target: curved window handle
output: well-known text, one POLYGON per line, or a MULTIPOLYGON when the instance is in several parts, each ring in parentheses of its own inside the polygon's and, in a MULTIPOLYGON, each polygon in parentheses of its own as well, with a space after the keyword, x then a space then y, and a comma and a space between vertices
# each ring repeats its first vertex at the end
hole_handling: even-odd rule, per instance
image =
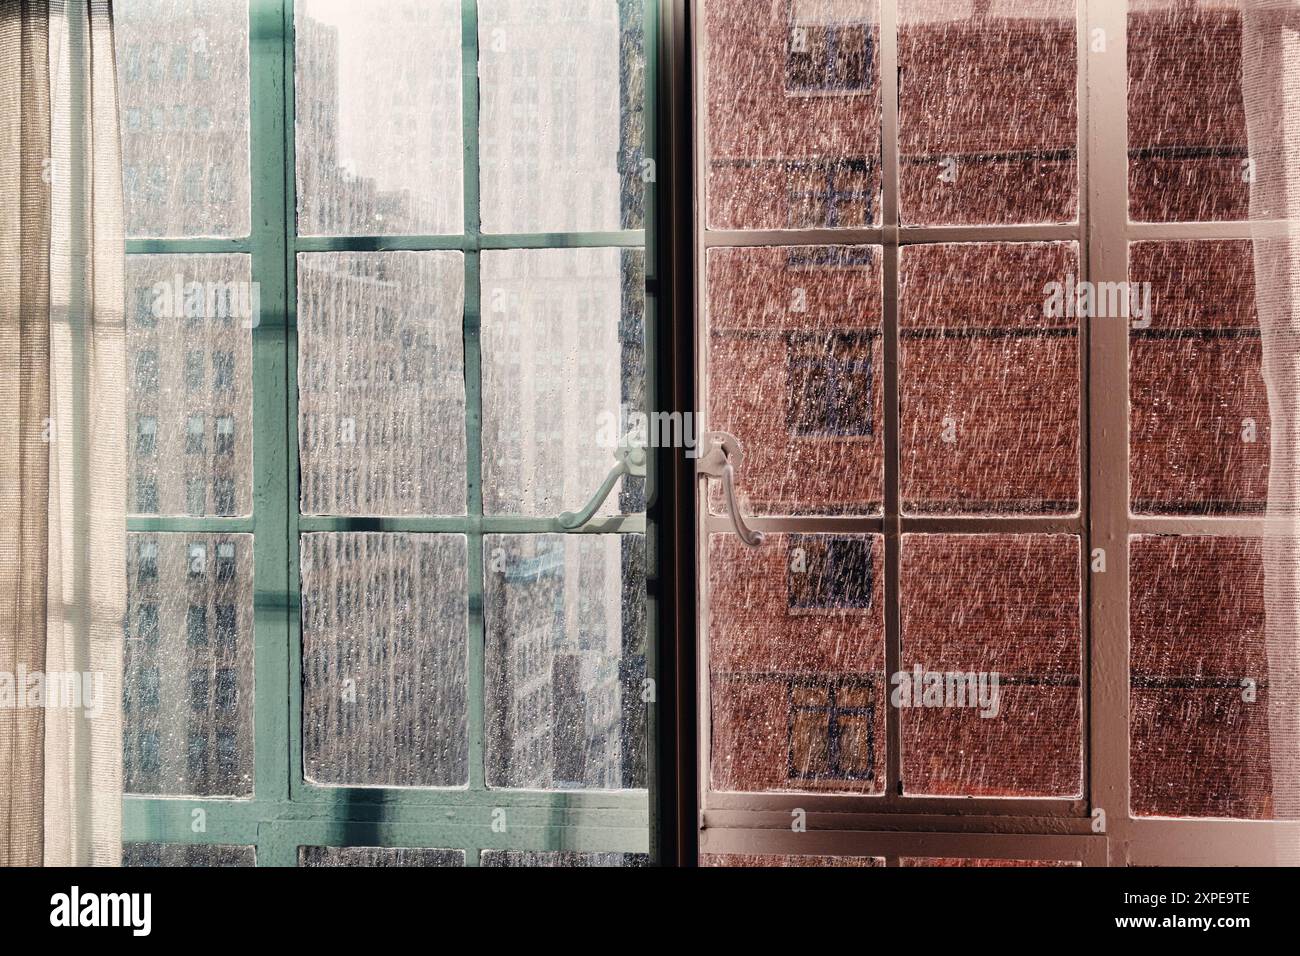
POLYGON ((578 512, 563 511, 556 519, 559 525, 566 530, 573 530, 581 527, 593 517, 623 475, 645 476, 646 472, 646 453, 645 448, 623 445, 615 453, 617 464, 613 467, 588 503, 578 512))
POLYGON ((711 432, 706 437, 708 451, 701 457, 698 466, 698 473, 722 480, 729 516, 741 542, 751 548, 758 548, 765 539, 764 533, 749 528, 739 507, 735 490, 735 470, 743 459, 743 449, 735 437, 725 432, 711 432))

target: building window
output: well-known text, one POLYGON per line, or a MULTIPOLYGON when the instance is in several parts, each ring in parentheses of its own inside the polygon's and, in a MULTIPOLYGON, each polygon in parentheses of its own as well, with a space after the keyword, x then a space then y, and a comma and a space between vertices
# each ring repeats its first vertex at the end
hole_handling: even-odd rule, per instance
POLYGON ((186 454, 202 454, 205 449, 205 423, 203 415, 190 415, 186 422, 186 454))
POLYGON ((791 1, 791 18, 786 65, 786 90, 792 93, 842 93, 867 90, 874 75, 874 43, 871 23, 832 19, 824 22, 798 19, 799 8, 812 5, 796 0, 791 1))
POLYGON ((810 159, 789 161, 786 165, 788 228, 852 228, 869 226, 874 220, 876 215, 873 185, 876 179, 875 162, 866 158, 848 158, 833 160, 810 159))
POLYGON ((143 583, 156 580, 158 575, 158 546, 156 541, 147 539, 140 542, 137 553, 137 574, 139 582, 143 583))
POLYGON ((791 682, 788 687, 789 716, 788 723, 788 775, 790 779, 872 780, 874 776, 875 750, 875 707, 870 680, 847 679, 824 682, 791 682))
POLYGON ((146 457, 154 455, 156 450, 157 424, 157 417, 141 415, 137 417, 136 454, 141 457, 146 457))
POLYGON ((207 711, 210 699, 209 692, 209 675, 207 667, 197 667, 191 669, 189 676, 190 700, 190 706, 192 711, 207 711))
POLYGON ((137 352, 135 371, 135 385, 137 390, 144 393, 156 393, 159 388, 159 368, 157 351, 152 349, 145 349, 137 352))
POLYGON ((791 611, 863 609, 870 608, 873 582, 873 546, 871 537, 834 537, 826 535, 791 535, 787 547, 787 595, 791 611))
POLYGON ((192 647, 206 646, 208 644, 207 617, 206 607, 202 605, 191 605, 187 610, 187 643, 192 647))
POLYGON ((873 435, 872 397, 873 377, 871 337, 865 333, 835 333, 826 335, 790 335, 787 347, 787 428, 795 437, 849 437, 873 435))

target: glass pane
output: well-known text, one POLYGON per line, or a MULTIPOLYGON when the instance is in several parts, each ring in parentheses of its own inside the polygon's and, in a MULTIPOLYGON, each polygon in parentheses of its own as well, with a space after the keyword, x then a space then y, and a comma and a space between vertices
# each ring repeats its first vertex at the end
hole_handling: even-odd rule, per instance
POLYGON ((538 851, 485 850, 480 854, 481 865, 492 867, 526 867, 569 868, 611 867, 649 867, 648 854, 611 852, 538 851))
POLYGON ((321 533, 301 536, 303 752, 306 779, 324 785, 442 787, 464 786, 468 780, 467 651, 468 632, 467 545, 464 535, 388 533, 321 533))
POLYGON ((153 843, 123 843, 122 867, 256 867, 256 846, 153 843))
POLYGON ((746 868, 789 867, 801 868, 810 867, 884 867, 887 861, 882 857, 858 856, 830 856, 763 854, 706 854, 700 854, 699 864, 705 867, 742 867, 746 868))
POLYGON ((488 535, 484 537, 486 658, 484 663, 488 786, 536 789, 629 789, 646 787, 646 682, 645 557, 643 535, 488 535))
POLYGON ((783 3, 754 3, 750 0, 708 0, 704 8, 705 54, 708 226, 715 229, 852 228, 880 224, 881 97, 879 79, 879 0, 793 0, 783 3))
POLYGON ((128 606, 125 633, 123 710, 124 790, 130 794, 249 797, 253 791, 253 635, 253 542, 251 534, 128 534, 127 572, 128 606))
POLYGON ((1266 623, 1264 550, 1259 539, 1205 536, 1137 536, 1130 540, 1131 806, 1137 816, 1269 818, 1273 815, 1273 781, 1269 725, 1270 694, 1285 700, 1289 691, 1270 687, 1266 623))
POLYGON ((988 0, 960 4, 949 0, 909 0, 899 5, 899 152, 900 220, 906 224, 1044 223, 1073 221, 1078 215, 1076 0, 988 0))
MULTIPOLYGON (((630 434, 639 442, 633 413, 643 416, 645 385, 644 312, 644 254, 642 250, 603 249, 484 251, 482 257, 483 496, 485 513, 551 516, 582 508, 614 465, 619 442, 630 434)), ((598 514, 637 513, 645 508, 644 478, 622 477, 598 514)))
POLYGON ((976 858, 900 857, 899 864, 905 867, 1071 867, 1082 865, 1079 861, 976 858))
POLYGON ((461 65, 461 0, 297 0, 295 7, 296 163, 298 191, 298 227, 300 235, 456 234, 463 229, 463 151, 461 65))
POLYGON ((599 231, 644 228, 645 195, 643 158, 645 132, 643 3, 635 2, 574 3, 569 0, 479 0, 481 217, 484 233, 599 231))
POLYGON ((769 535, 761 550, 746 549, 734 535, 712 535, 709 542, 709 644, 712 789, 719 791, 812 791, 878 794, 884 790, 886 738, 883 603, 883 539, 877 535, 769 535))
POLYGON ((902 768, 905 792, 912 795, 1077 797, 1082 794, 1080 545, 1073 534, 909 535, 903 536, 901 572, 902 674, 895 677, 892 698, 900 708, 903 741, 902 768))
POLYGON ((451 515, 466 514, 466 451, 463 341, 464 259, 461 252, 300 253, 298 328, 299 431, 302 509, 304 514, 451 515))
POLYGON ((1136 221, 1199 221, 1248 219, 1249 173, 1246 122, 1242 94, 1241 26, 1237 0, 1194 2, 1183 0, 1129 0, 1128 27, 1129 216, 1136 221))
POLYGON ((241 255, 135 255, 127 257, 128 401, 128 502, 131 513, 171 515, 247 515, 252 513, 252 330, 260 321, 260 288, 251 281, 251 258, 241 255))
POLYGON ((413 848, 299 846, 298 851, 298 867, 460 867, 464 865, 466 853, 462 850, 413 848))
POLYGON ((1137 513, 1205 514, 1262 512, 1267 504, 1270 451, 1270 414, 1263 375, 1260 329, 1255 309, 1254 257, 1251 241, 1136 242, 1130 246, 1131 288, 1150 298, 1145 316, 1132 320, 1130 335, 1130 490, 1132 510, 1137 513))
MULTIPOLYGON (((709 419, 712 428, 731 432, 743 443, 745 456, 736 484, 750 511, 762 514, 879 513, 883 494, 883 393, 881 319, 881 254, 878 246, 827 246, 813 247, 712 249, 708 251, 709 419)), ((721 489, 713 483, 713 511, 724 511, 721 489)))
POLYGON ((1078 509, 1080 371, 1078 321, 1064 288, 1074 288, 1079 269, 1075 243, 969 243, 908 246, 900 251, 900 470, 903 505, 906 512, 955 514, 1072 513, 1078 509))
POLYGON ((247 0, 118 0, 113 6, 118 73, 127 238, 160 237, 244 237, 250 233, 249 88, 249 12, 247 0))

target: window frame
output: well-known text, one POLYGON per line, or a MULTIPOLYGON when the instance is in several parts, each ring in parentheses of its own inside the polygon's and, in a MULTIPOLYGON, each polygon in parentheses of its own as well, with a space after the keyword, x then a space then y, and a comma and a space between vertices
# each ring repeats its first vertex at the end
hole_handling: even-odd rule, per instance
POLYGON ((1148 533, 1250 534, 1262 531, 1264 517, 1131 515, 1129 511, 1129 432, 1128 329, 1126 322, 1080 322, 1080 509, 1076 515, 1012 516, 909 516, 901 514, 899 481, 898 264, 901 247, 933 243, 991 241, 1071 241, 1077 243, 1082 280, 1128 281, 1128 243, 1144 239, 1250 239, 1257 231, 1250 221, 1131 223, 1128 205, 1127 1, 1077 0, 1078 221, 1061 225, 900 226, 899 158, 898 101, 898 29, 900 0, 880 0, 879 62, 882 91, 882 226, 877 228, 709 229, 707 220, 708 128, 703 0, 693 0, 687 28, 695 76, 690 117, 695 148, 691 156, 693 299, 695 408, 708 408, 707 252, 714 248, 871 244, 883 248, 884 509, 875 517, 746 517, 751 528, 774 533, 884 534, 886 673, 900 670, 900 543, 903 533, 1065 532, 1079 538, 1081 566, 1083 798, 903 797, 901 791, 899 710, 887 707, 887 782, 881 796, 713 792, 709 787, 708 538, 713 534, 735 534, 728 516, 709 514, 706 478, 698 477, 692 500, 699 519, 695 535, 698 734, 695 773, 701 853, 876 855, 895 867, 906 856, 954 856, 1078 861, 1084 865, 1259 865, 1273 862, 1275 841, 1300 826, 1244 819, 1135 817, 1130 809, 1128 544, 1130 536, 1148 533), (1097 547, 1105 550, 1106 571, 1092 573, 1090 556, 1097 547), (793 832, 790 821, 802 811, 807 832, 793 832), (1096 36, 1104 38, 1104 50, 1090 48, 1096 36))
MULTIPOLYGON (((239 238, 128 239, 127 254, 236 252, 251 257, 252 280, 261 285, 261 321, 252 331, 253 514, 241 517, 129 516, 128 532, 253 534, 254 616, 253 794, 246 798, 123 794, 123 842, 254 846, 257 866, 297 866, 300 845, 435 848, 464 851, 464 866, 479 866, 482 849, 646 853, 654 842, 655 711, 647 708, 649 791, 526 790, 490 789, 485 782, 483 539, 489 533, 646 534, 648 549, 656 519, 639 514, 596 518, 574 531, 552 517, 483 515, 479 317, 479 257, 484 250, 567 248, 646 248, 646 404, 654 403, 656 184, 646 181, 646 229, 620 231, 484 235, 479 229, 479 21, 477 0, 461 0, 461 61, 465 220, 462 235, 305 237, 297 233, 295 143, 294 0, 249 0, 251 235, 239 238), (458 250, 465 256, 465 305, 462 325, 466 383, 468 513, 458 517, 320 517, 300 514, 296 323, 298 253, 458 250), (299 534, 324 531, 439 532, 466 535, 469 555, 468 679, 469 785, 462 789, 315 785, 305 779, 302 738, 302 653, 299 534)), ((655 157, 660 0, 639 0, 644 13, 646 157, 655 157)), ((655 594, 647 588, 647 669, 654 676, 655 594)), ((647 498, 653 501, 657 464, 653 455, 647 473, 647 498)))

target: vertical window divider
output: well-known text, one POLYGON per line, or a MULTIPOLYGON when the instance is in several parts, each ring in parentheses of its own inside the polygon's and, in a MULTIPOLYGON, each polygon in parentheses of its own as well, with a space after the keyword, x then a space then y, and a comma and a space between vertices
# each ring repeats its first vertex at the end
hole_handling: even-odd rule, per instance
MULTIPOLYGON (((1087 439, 1089 485, 1087 549, 1103 548, 1106 560, 1105 573, 1086 572, 1089 600, 1088 631, 1090 704, 1088 710, 1090 808, 1103 811, 1111 865, 1124 865, 1129 834, 1128 461, 1128 331, 1126 322, 1081 320, 1087 329, 1088 355, 1086 382, 1089 409, 1087 439)), ((1082 0, 1086 8, 1085 48, 1089 62, 1093 57, 1108 64, 1106 69, 1087 69, 1086 123, 1087 163, 1085 237, 1087 272, 1092 281, 1127 281, 1128 164, 1127 133, 1127 4, 1101 0, 1082 0), (1104 38, 1105 52, 1090 52, 1094 29, 1104 38)))
MULTIPOLYGON (((464 225, 464 367, 466 400, 467 528, 469 594, 467 652, 469 761, 469 790, 486 790, 485 767, 485 613, 484 602, 482 456, 482 400, 480 250, 481 246, 478 130, 479 116, 479 48, 477 0, 462 0, 462 86, 464 225)), ((468 866, 479 866, 479 847, 467 847, 466 860, 468 866)))
MULTIPOLYGON (((884 473, 883 478, 884 616, 886 695, 890 675, 901 671, 902 645, 899 583, 901 570, 901 539, 899 457, 898 283, 899 271, 899 160, 898 0, 881 0, 879 29, 882 132, 881 147, 882 175, 882 313, 881 322, 883 365, 882 385, 884 416, 883 429, 884 473)), ((885 804, 890 806, 902 798, 901 741, 901 719, 898 708, 886 705, 886 783, 884 791, 885 804)), ((898 865, 897 857, 887 857, 887 865, 898 865)))

